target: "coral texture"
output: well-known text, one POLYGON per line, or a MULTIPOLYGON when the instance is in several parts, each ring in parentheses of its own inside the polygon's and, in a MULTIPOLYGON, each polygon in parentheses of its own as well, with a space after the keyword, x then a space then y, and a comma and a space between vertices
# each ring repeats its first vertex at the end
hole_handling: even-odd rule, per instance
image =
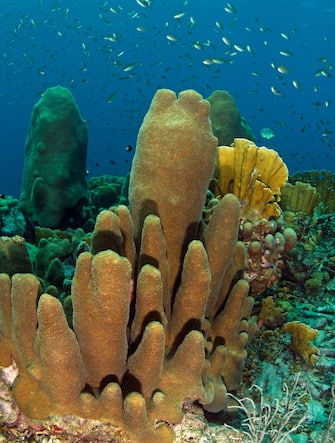
POLYGON ((219 146, 217 153, 217 183, 221 196, 231 191, 241 201, 241 216, 243 220, 256 221, 262 218, 278 217, 281 213, 278 203, 280 194, 280 188, 286 183, 288 176, 288 170, 285 164, 276 151, 263 147, 257 147, 252 141, 238 137, 231 146, 219 146))
POLYGON ((267 220, 264 218, 254 223, 247 221, 241 224, 240 229, 240 237, 245 245, 247 252, 247 258, 246 265, 243 276, 247 280, 254 295, 261 294, 266 288, 274 286, 280 279, 283 265, 283 257, 297 244, 297 234, 291 227, 285 227, 279 218, 278 220, 273 219, 267 220))
POLYGON ((319 331, 310 327, 310 326, 304 323, 297 321, 292 321, 284 324, 280 331, 282 333, 289 333, 292 335, 291 346, 294 352, 302 357, 307 366, 311 367, 315 365, 318 359, 318 348, 310 343, 311 341, 315 340, 318 335, 319 331))
POLYGON ((42 226, 57 227, 66 215, 75 210, 79 213, 81 209, 80 206, 87 201, 87 190, 85 174, 86 168, 87 146, 88 139, 86 122, 81 118, 80 113, 73 97, 69 90, 61 86, 47 89, 33 110, 31 122, 26 142, 26 151, 23 182, 20 203, 23 211, 32 216, 33 221, 42 226))
POLYGON ((15 359, 19 374, 13 385, 14 399, 26 415, 41 419, 54 415, 74 414, 82 417, 108 421, 121 428, 132 442, 173 442, 174 434, 169 424, 182 420, 184 401, 196 401, 210 412, 223 411, 229 401, 225 392, 239 388, 246 353, 245 346, 255 331, 256 325, 250 317, 254 299, 248 297, 248 283, 244 280, 234 280, 237 271, 243 267, 245 256, 244 246, 237 240, 239 220, 239 201, 232 195, 227 195, 220 202, 199 240, 198 229, 209 179, 214 167, 216 141, 212 134, 208 117, 209 105, 195 91, 183 91, 177 98, 171 90, 159 90, 156 95, 140 130, 130 181, 130 211, 124 206, 101 212, 97 220, 90 251, 79 255, 72 287, 73 315, 73 331, 68 325, 60 301, 48 294, 39 295, 39 282, 32 274, 17 274, 10 279, 5 273, 0 276, 0 364, 7 365, 15 359))
POLYGON ((28 252, 25 240, 24 238, 18 235, 11 236, 13 237, 5 236, 0 236, 0 272, 9 274, 11 276, 15 273, 19 272, 23 273, 24 272, 28 273, 33 271, 28 252))
POLYGON ((331 213, 335 212, 335 174, 327 170, 311 170, 297 173, 290 177, 290 183, 294 184, 299 181, 306 183, 310 183, 314 187, 315 187, 320 196, 320 200, 322 203, 324 213, 331 213))
POLYGON ((304 183, 297 180, 293 186, 291 183, 286 183, 284 187, 281 190, 281 208, 286 211, 301 212, 309 216, 313 215, 314 210, 316 206, 320 200, 320 196, 315 187, 312 186, 308 183, 304 183))

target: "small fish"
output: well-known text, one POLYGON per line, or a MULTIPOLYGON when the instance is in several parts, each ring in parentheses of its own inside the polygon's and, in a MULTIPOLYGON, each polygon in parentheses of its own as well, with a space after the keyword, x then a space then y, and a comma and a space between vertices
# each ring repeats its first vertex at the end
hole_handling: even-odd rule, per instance
POLYGON ((270 140, 271 139, 275 137, 275 134, 272 128, 268 127, 265 127, 261 129, 260 134, 262 138, 270 140))
POLYGON ((118 37, 117 37, 116 33, 111 34, 113 35, 105 36, 103 37, 105 41, 106 40, 113 42, 117 42, 118 41, 118 37))
POLYGON ((151 6, 151 0, 136 0, 136 3, 140 6, 144 8, 150 8, 151 6))
POLYGON ((280 53, 280 55, 288 57, 293 56, 293 53, 287 50, 282 50, 278 53, 280 53))
POLYGON ((192 46, 193 47, 198 50, 203 50, 203 45, 198 41, 197 41, 193 43, 192 46))
POLYGON ((196 21, 194 17, 192 16, 191 15, 189 19, 190 25, 191 27, 195 25, 196 23, 196 21))
POLYGON ((326 129, 326 130, 322 132, 322 136, 325 137, 326 137, 332 134, 332 131, 330 131, 326 129))
POLYGON ((115 97, 116 95, 116 93, 111 93, 107 98, 107 100, 106 98, 107 103, 111 103, 115 97))
POLYGON ((280 65, 276 67, 276 69, 279 73, 284 74, 289 74, 290 72, 290 70, 286 67, 284 65, 280 65))
POLYGON ((283 95, 275 86, 271 86, 271 88, 270 88, 272 93, 277 96, 283 96, 283 95))
POLYGON ((225 29, 224 28, 221 22, 220 21, 216 21, 215 24, 217 29, 221 30, 225 29))
POLYGON ((123 68, 124 73, 125 72, 128 72, 135 68, 135 65, 136 67, 137 63, 132 63, 127 65, 123 68))
POLYGON ((227 37, 223 36, 222 39, 223 43, 227 46, 231 46, 231 42, 230 41, 227 37))
POLYGON ((221 64, 226 63, 225 59, 224 59, 220 57, 214 57, 216 58, 212 58, 213 63, 217 64, 221 64))
POLYGON ((327 78, 332 77, 332 76, 329 71, 328 71, 324 69, 320 69, 316 71, 315 74, 316 77, 322 76, 327 77, 327 78))
POLYGON ((174 35, 172 34, 168 34, 166 37, 169 41, 174 42, 175 42, 179 39, 174 35))
POLYGON ((175 19, 179 19, 186 15, 186 12, 180 12, 176 13, 173 17, 175 19))
POLYGON ((204 44, 204 45, 209 47, 213 47, 211 48, 215 49, 215 47, 213 43, 212 43, 210 39, 208 39, 202 43, 204 44))
POLYGON ((250 47, 252 46, 248 44, 247 43, 246 48, 248 52, 248 53, 252 54, 256 54, 255 53, 252 47, 250 47))
POLYGON ((230 3, 227 2, 225 7, 224 8, 225 12, 232 14, 236 14, 236 10, 234 6, 230 3))
POLYGON ((139 12, 134 11, 130 11, 128 14, 128 15, 131 19, 138 18, 141 16, 137 13, 139 12))
POLYGON ((296 89, 300 90, 302 89, 300 84, 297 80, 293 80, 292 83, 292 84, 296 89))
POLYGON ((283 32, 279 34, 282 36, 280 37, 284 38, 284 39, 289 41, 290 39, 291 41, 291 37, 286 33, 283 32))
POLYGON ((146 28, 143 26, 140 26, 136 27, 136 29, 138 32, 142 32, 146 31, 146 28))
POLYGON ((123 149, 127 152, 129 152, 133 150, 133 147, 130 145, 128 145, 123 149))
POLYGON ((112 7, 109 8, 110 12, 111 12, 116 15, 120 14, 119 13, 119 12, 116 8, 112 7))
POLYGON ((215 63, 214 62, 212 59, 206 59, 202 61, 203 64, 209 66, 215 63))
POLYGON ((239 52, 243 52, 245 51, 243 47, 239 45, 235 44, 232 46, 239 52))

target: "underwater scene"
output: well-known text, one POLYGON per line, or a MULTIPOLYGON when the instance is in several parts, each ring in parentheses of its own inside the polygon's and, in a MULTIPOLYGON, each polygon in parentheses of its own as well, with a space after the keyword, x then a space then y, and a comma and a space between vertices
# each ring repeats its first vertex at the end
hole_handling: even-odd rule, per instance
POLYGON ((227 443, 330 443, 335 441, 335 283, 334 34, 335 6, 333 0, 226 1, 174 0, 2 0, 0 7, 1 41, 0 101, 2 152, 0 188, 0 442, 227 443))

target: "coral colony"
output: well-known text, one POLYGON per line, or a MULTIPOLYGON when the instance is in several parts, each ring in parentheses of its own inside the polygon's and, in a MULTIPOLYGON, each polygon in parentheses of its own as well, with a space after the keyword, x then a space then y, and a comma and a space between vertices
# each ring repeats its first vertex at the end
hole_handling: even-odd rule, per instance
MULTIPOLYGON (((309 207, 302 217, 300 183, 285 186, 289 171, 276 151, 255 145, 251 130, 240 115, 233 99, 226 91, 215 91, 206 101, 194 90, 182 91, 177 98, 171 90, 158 90, 140 128, 130 178, 102 177, 86 181, 87 127, 70 92, 59 85, 46 91, 34 108, 27 140, 22 193, 19 201, 9 198, 1 205, 2 235, 0 242, 0 345, 1 387, 0 404, 2 433, 10 439, 31 435, 36 439, 54 436, 60 441, 170 442, 181 441, 185 431, 196 441, 200 428, 203 436, 210 432, 222 441, 248 441, 252 427, 249 414, 249 434, 224 425, 232 408, 241 410, 249 401, 239 399, 239 393, 250 387, 263 363, 253 354, 267 330, 267 341, 292 336, 283 351, 311 369, 318 366, 318 348, 311 344, 319 332, 291 315, 286 316, 273 293, 261 299, 263 293, 280 286, 284 272, 299 275, 288 258, 296 249, 297 239, 308 244, 302 221, 311 216, 314 208, 309 207), (205 416, 222 422, 210 431, 205 416), (249 382, 246 375, 253 365, 255 371, 249 382), (280 199, 282 189, 286 208, 284 213, 280 199), (254 361, 248 363, 248 348, 254 361), (294 202, 300 202, 299 211, 294 208, 294 202)), ((300 432, 306 418, 295 403, 295 412, 303 414, 296 425, 284 422, 280 432, 300 432)), ((319 195, 314 187, 307 185, 309 195, 319 195)), ((281 412, 278 403, 275 411, 277 423, 281 412)), ((304 254, 299 262, 308 263, 304 254)), ((286 299, 286 312, 291 309, 286 299)))

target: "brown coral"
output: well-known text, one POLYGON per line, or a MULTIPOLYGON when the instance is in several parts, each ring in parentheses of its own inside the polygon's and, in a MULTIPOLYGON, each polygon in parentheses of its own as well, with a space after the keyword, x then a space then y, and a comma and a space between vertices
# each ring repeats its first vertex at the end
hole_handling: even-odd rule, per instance
POLYGON ((5 236, 0 236, 0 273, 6 273, 10 275, 19 272, 32 272, 32 266, 28 252, 27 246, 24 238, 18 235, 11 236, 13 237, 5 236))
POLYGON ((184 91, 177 99, 171 91, 162 90, 157 93, 140 131, 130 184, 130 213, 124 205, 114 211, 103 211, 97 219, 91 250, 79 256, 72 288, 73 310, 73 330, 68 326, 60 301, 47 294, 39 295, 38 279, 29 274, 17 274, 11 279, 6 274, 0 275, 0 364, 8 364, 12 356, 17 363, 19 374, 13 386, 13 395, 23 412, 32 417, 43 418, 52 415, 74 414, 83 417, 109 421, 124 430, 132 442, 173 442, 173 432, 167 424, 181 421, 184 401, 198 401, 207 411, 216 412, 224 410, 228 402, 226 391, 238 388, 246 355, 245 346, 255 330, 255 324, 250 318, 253 301, 248 295, 248 283, 244 280, 233 281, 235 274, 244 265, 245 247, 237 241, 239 217, 239 201, 232 195, 226 195, 220 202, 199 241, 198 228, 209 178, 212 173, 215 157, 215 140, 211 133, 208 117, 208 105, 195 91, 184 91), (181 193, 177 185, 187 177, 188 193, 181 193), (164 141, 168 151, 167 157, 159 152, 164 141))

